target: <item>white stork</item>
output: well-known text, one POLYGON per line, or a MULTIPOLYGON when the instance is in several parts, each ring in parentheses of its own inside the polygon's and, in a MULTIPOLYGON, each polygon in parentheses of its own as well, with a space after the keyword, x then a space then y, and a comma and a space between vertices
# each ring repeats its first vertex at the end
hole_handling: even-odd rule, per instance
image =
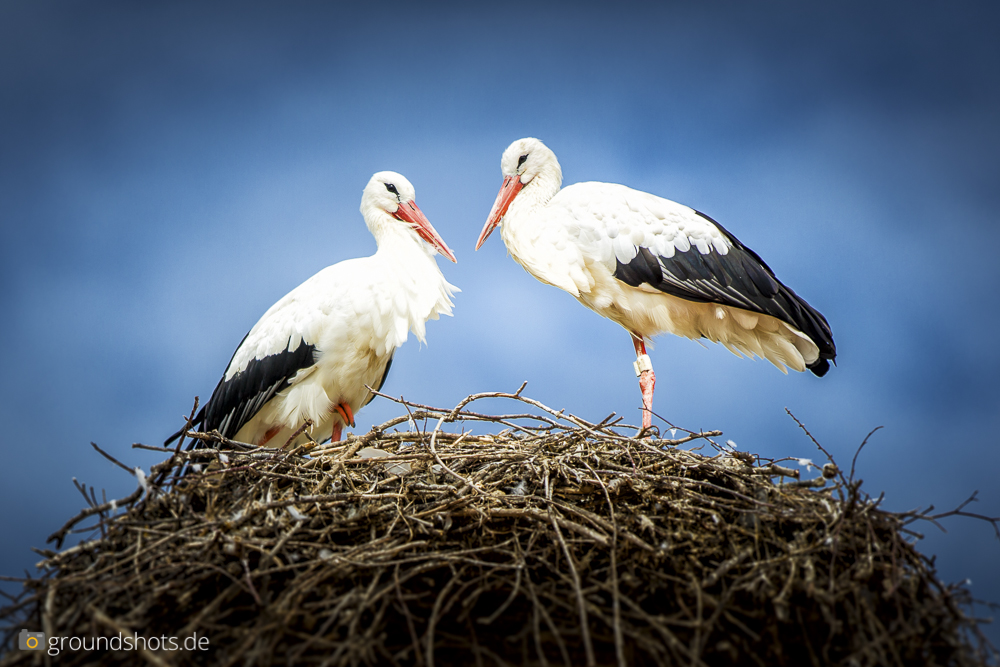
MULTIPOLYGON (((312 436, 319 442, 329 438, 339 441, 344 424, 354 425, 354 414, 374 397, 365 385, 380 389, 385 381, 396 349, 406 341, 408 330, 425 343, 425 322, 442 314, 451 315, 453 293, 459 290, 445 280, 434 258, 438 251, 454 263, 456 258, 414 201, 414 187, 398 172, 377 172, 364 189, 360 210, 378 246, 374 256, 346 260, 323 269, 275 303, 242 339, 211 398, 193 421, 207 431, 217 429, 224 437, 258 445, 282 446, 308 420, 313 421, 312 436)), ((180 436, 180 432, 168 439, 167 444, 180 436)))
POLYGON ((511 256, 534 278, 570 293, 587 307, 621 325, 630 333, 637 357, 634 366, 643 396, 643 428, 650 427, 655 376, 645 346, 651 337, 666 332, 693 339, 704 338, 721 343, 738 356, 763 357, 787 374, 786 367, 823 376, 837 355, 827 319, 777 279, 769 267, 725 228, 704 214, 675 202, 617 184, 586 182, 561 189, 562 171, 554 153, 538 139, 526 138, 513 142, 502 155, 503 184, 478 240, 476 250, 502 221, 501 236, 511 256))

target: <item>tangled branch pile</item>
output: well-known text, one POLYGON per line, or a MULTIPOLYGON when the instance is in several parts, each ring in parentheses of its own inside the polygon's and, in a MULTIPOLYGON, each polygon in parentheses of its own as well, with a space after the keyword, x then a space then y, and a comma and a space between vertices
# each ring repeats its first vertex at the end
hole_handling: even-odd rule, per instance
MULTIPOLYGON (((960 665, 985 664, 993 651, 964 611, 966 590, 941 585, 928 561, 904 538, 909 522, 927 516, 884 512, 831 462, 815 480, 799 481, 797 472, 714 443, 718 432, 689 434, 676 440, 635 439, 635 429, 607 419, 597 425, 557 412, 516 393, 471 396, 451 411, 406 403, 407 414, 345 441, 292 452, 250 448, 207 434, 191 435, 215 446, 170 453, 130 499, 91 506, 101 536, 47 557, 44 577, 27 581, 25 595, 0 615, 57 636, 208 637, 209 650, 170 652, 146 645, 141 652, 148 662, 197 664, 660 665, 960 665), (514 400, 523 413, 493 416, 471 412, 468 403, 489 396, 514 400), (468 429, 477 421, 505 427, 498 435, 477 435, 468 429)), ((61 664, 132 663, 135 652, 62 652, 61 664)), ((39 654, 14 650, 4 662, 18 665, 39 654)), ((52 537, 60 544, 80 516, 52 537)))

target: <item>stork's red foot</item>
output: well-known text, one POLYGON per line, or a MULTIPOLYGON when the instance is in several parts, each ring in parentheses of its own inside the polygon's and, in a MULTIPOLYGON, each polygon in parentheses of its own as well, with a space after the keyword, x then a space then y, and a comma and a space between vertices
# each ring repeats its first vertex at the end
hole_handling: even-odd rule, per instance
POLYGON ((352 409, 348 404, 341 402, 335 406, 335 409, 339 414, 344 424, 351 426, 353 429, 355 426, 355 422, 352 409))
POLYGON ((340 416, 340 420, 335 422, 331 436, 331 441, 336 442, 341 440, 343 427, 345 424, 355 428, 355 422, 353 412, 350 406, 345 402, 341 402, 331 408, 331 412, 335 412, 340 416))

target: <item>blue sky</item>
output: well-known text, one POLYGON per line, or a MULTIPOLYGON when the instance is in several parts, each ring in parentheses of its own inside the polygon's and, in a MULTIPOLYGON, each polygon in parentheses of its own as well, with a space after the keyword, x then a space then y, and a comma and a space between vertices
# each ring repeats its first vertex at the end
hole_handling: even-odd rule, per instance
MULTIPOLYGON (((498 236, 471 252, 502 180, 499 156, 513 139, 535 135, 557 152, 567 184, 588 179, 623 183, 693 206, 721 222, 829 319, 839 348, 838 366, 824 378, 781 374, 765 362, 737 359, 719 346, 663 337, 651 354, 657 373, 656 411, 684 428, 722 429, 740 448, 767 456, 821 457, 783 410, 790 408, 843 465, 872 428, 883 425, 859 459, 859 474, 888 509, 951 508, 979 489, 978 512, 1000 516, 1000 408, 998 330, 1000 167, 1000 11, 992 3, 844 3, 823 7, 793 3, 525 4, 497 5, 385 3, 347 10, 322 3, 135 3, 7 1, 0 6, 0 334, 0 417, 4 426, 0 573, 12 575, 34 567, 34 547, 81 506, 72 476, 118 497, 134 489, 134 481, 93 453, 89 441, 146 470, 157 457, 131 449, 132 442, 157 443, 178 428, 195 395, 207 398, 240 338, 272 302, 327 264, 375 251, 358 211, 362 188, 375 170, 399 170, 416 186, 418 204, 459 257, 458 265, 440 262, 448 279, 461 288, 453 317, 430 323, 426 347, 411 339, 397 355, 385 392, 446 407, 475 391, 514 390, 526 379, 528 396, 592 419, 614 411, 638 422, 639 394, 628 336, 560 291, 537 283, 508 258, 498 236)), ((1000 543, 985 524, 954 518, 919 544, 947 581, 970 579, 975 596, 1000 603, 1000 543)), ((397 414, 396 406, 377 399, 357 416, 360 430, 397 414)))

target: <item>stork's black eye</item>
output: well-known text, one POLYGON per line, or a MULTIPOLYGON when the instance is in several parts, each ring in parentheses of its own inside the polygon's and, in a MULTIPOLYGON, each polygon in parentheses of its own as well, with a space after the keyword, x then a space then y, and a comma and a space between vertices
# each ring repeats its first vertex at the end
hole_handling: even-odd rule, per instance
POLYGON ((521 155, 518 161, 518 168, 519 168, 524 164, 528 157, 528 154, 523 154, 525 155, 521 155))
POLYGON ((388 183, 386 183, 385 186, 389 192, 394 194, 398 196, 399 194, 394 184, 388 183))

